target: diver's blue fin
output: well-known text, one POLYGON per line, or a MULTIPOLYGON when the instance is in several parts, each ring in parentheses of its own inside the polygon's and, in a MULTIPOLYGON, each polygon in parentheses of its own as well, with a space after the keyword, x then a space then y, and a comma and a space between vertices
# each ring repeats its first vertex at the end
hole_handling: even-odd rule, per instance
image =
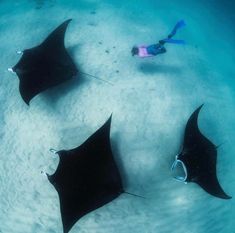
POLYGON ((184 20, 179 20, 181 21, 178 21, 171 32, 168 36, 168 38, 169 38, 173 37, 176 33, 178 29, 183 27, 187 25, 186 24, 184 20))
POLYGON ((177 22, 175 26, 176 29, 178 29, 182 27, 186 26, 186 24, 184 20, 181 20, 177 22))
POLYGON ((185 41, 184 40, 180 40, 176 39, 177 40, 169 38, 167 39, 162 40, 166 43, 180 44, 185 44, 185 41))

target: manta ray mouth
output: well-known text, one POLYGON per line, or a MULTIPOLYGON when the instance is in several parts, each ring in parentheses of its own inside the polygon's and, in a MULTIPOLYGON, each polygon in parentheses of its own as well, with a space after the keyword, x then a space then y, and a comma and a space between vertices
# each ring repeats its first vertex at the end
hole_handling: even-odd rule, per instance
POLYGON ((172 165, 171 170, 173 173, 174 171, 174 178, 178 181, 187 183, 186 181, 188 176, 187 169, 185 165, 181 160, 177 159, 177 155, 176 158, 176 159, 172 165))

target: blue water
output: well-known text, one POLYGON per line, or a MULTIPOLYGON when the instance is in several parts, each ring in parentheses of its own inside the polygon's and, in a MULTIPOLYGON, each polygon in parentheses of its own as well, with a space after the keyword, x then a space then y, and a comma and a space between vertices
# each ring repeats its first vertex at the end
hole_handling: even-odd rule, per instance
POLYGON ((169 1, 139 0, 135 1, 61 0, 36 1, 30 0, 1 0, 0 5, 0 49, 1 53, 0 104, 0 233, 55 233, 62 232, 62 226, 57 192, 40 171, 51 174, 56 170, 59 160, 48 152, 49 148, 68 149, 78 146, 90 135, 105 122, 109 115, 113 113, 111 136, 113 151, 122 175, 126 190, 145 196, 145 200, 126 195, 122 195, 111 203, 87 215, 78 221, 70 232, 89 233, 230 233, 235 233, 235 216, 234 198, 227 201, 210 196, 194 183, 185 185, 174 180, 170 171, 171 165, 181 146, 185 123, 190 115, 200 104, 205 103, 199 117, 199 126, 202 132, 217 145, 223 143, 218 151, 217 172, 219 180, 226 193, 234 197, 235 180, 234 175, 235 159, 234 139, 235 73, 234 64, 235 58, 234 3, 226 1, 191 1, 181 0, 169 1), (87 77, 65 84, 34 97, 29 108, 22 100, 18 90, 19 82, 16 76, 8 72, 6 68, 14 66, 20 57, 14 52, 37 45, 57 26, 69 17, 73 19, 69 26, 65 40, 69 52, 82 71, 109 81, 112 85, 87 77), (186 40, 186 45, 166 45, 167 53, 153 58, 143 59, 132 57, 130 51, 133 45, 144 44, 152 44, 165 37, 178 19, 185 19, 187 26, 177 33, 177 38, 186 40))

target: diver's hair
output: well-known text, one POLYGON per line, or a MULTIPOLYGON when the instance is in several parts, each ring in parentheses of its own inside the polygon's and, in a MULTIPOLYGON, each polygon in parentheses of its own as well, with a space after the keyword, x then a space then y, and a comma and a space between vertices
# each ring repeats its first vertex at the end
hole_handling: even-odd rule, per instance
POLYGON ((132 56, 137 55, 138 55, 139 50, 137 46, 133 46, 132 51, 131 49, 132 56))

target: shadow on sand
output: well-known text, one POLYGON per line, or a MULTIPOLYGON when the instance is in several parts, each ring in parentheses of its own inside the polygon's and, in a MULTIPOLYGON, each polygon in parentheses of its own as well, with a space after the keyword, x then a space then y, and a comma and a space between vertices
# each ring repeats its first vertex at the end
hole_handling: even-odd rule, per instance
POLYGON ((76 53, 79 53, 80 48, 81 50, 82 44, 80 43, 76 44, 75 44, 71 46, 67 47, 67 50, 70 55, 73 59, 76 65, 78 63, 75 61, 76 53))
POLYGON ((43 93, 42 93, 44 101, 48 104, 50 105, 54 105, 62 98, 68 93, 69 93, 78 88, 86 81, 86 80, 78 75, 76 77, 64 83, 47 90, 43 93))
POLYGON ((138 70, 143 73, 146 74, 164 73, 169 74, 178 74, 182 73, 182 68, 178 66, 164 65, 157 64, 151 63, 143 63, 138 66, 138 70))

